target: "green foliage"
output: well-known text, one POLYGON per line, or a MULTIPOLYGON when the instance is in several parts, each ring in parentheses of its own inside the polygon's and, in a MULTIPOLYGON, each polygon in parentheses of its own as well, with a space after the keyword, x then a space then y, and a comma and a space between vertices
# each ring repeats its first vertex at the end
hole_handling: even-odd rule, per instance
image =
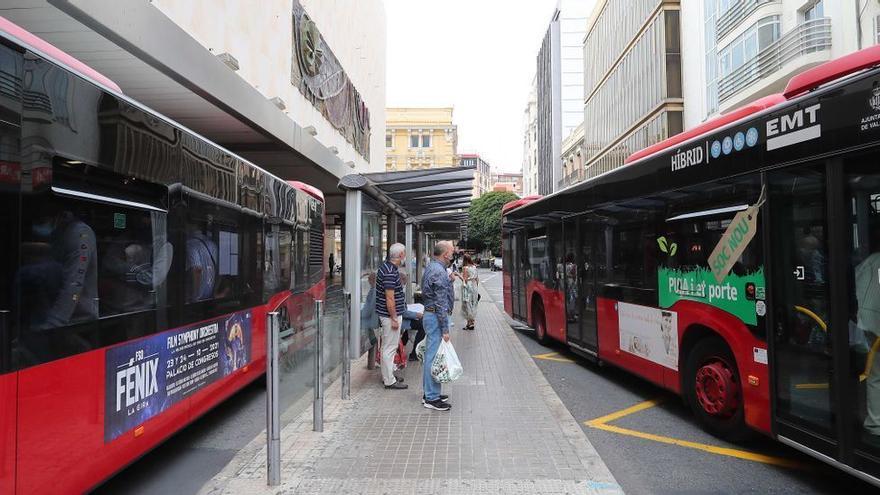
POLYGON ((501 240, 501 208, 506 203, 518 199, 516 194, 504 191, 494 191, 485 194, 473 201, 469 209, 468 238, 468 246, 477 249, 489 248, 493 254, 500 254, 501 240))

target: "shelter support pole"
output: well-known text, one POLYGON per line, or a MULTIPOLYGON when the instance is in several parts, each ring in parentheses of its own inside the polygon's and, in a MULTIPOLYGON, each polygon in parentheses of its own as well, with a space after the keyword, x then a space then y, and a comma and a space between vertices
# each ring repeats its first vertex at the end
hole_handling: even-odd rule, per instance
MULTIPOLYGON (((387 242, 386 249, 390 249, 391 245, 398 242, 398 230, 397 226, 398 216, 393 212, 392 212, 386 216, 387 222, 386 221, 387 235, 387 242)), ((386 251, 386 256, 388 254, 386 251)))
POLYGON ((405 289, 405 295, 407 303, 413 303, 413 292, 414 274, 413 263, 410 261, 414 258, 415 254, 413 250, 413 223, 408 219, 405 226, 405 238, 406 256, 404 262, 407 283, 405 289))
MULTIPOLYGON (((351 303, 349 307, 349 356, 356 358, 361 355, 361 321, 360 317, 362 301, 361 280, 361 254, 360 249, 364 241, 361 237, 362 233, 362 192, 358 190, 347 190, 346 195, 345 235, 343 244, 344 248, 344 288, 351 296, 351 303)), ((346 372, 350 373, 350 367, 346 372)), ((348 379, 350 384, 350 375, 348 379)))

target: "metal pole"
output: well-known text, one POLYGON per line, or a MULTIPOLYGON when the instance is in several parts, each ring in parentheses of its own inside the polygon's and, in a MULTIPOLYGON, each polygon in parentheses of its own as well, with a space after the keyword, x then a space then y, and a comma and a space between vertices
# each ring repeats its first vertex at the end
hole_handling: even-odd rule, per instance
POLYGON ((323 432, 323 329, 323 300, 315 300, 314 310, 315 310, 316 333, 315 348, 315 377, 314 392, 313 415, 313 431, 318 432, 323 432))
POLYGON ((345 287, 351 295, 351 306, 349 310, 349 339, 350 356, 361 356, 361 348, 360 307, 362 302, 361 285, 361 251, 365 241, 362 237, 362 193, 358 190, 348 190, 346 194, 346 207, 345 226, 344 249, 345 287))
POLYGON ((270 312, 268 316, 267 328, 268 332, 267 341, 267 372, 266 376, 267 384, 267 474, 269 486, 277 486, 281 484, 280 473, 280 412, 279 389, 279 375, 280 321, 278 312, 270 312))
POLYGON ((413 265, 410 260, 417 256, 413 249, 413 223, 408 219, 405 226, 405 232, 406 254, 404 262, 405 270, 404 270, 407 275, 407 283, 405 289, 405 297, 407 303, 413 303, 413 285, 415 282, 415 272, 417 269, 413 270, 413 265))
POLYGON ((347 290, 343 290, 343 317, 342 340, 342 385, 341 398, 345 400, 350 399, 351 372, 350 354, 350 332, 351 330, 349 321, 350 319, 351 293, 347 290))

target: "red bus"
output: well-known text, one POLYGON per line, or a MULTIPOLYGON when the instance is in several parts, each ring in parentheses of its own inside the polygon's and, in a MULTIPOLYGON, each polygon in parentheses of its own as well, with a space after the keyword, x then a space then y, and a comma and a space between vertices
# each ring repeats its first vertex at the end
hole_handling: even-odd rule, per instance
POLYGON ((265 372, 266 312, 281 310, 283 331, 294 351, 312 340, 313 299, 324 297, 323 235, 324 203, 321 192, 305 184, 285 182, 130 99, 109 80, 0 17, 0 213, 3 234, 0 257, 0 493, 79 493, 91 489, 265 372))
POLYGON ((533 327, 539 340, 555 339, 585 357, 618 366, 682 396, 704 428, 721 437, 737 440, 752 431, 761 432, 878 485, 880 474, 880 356, 875 356, 880 343, 880 176, 880 47, 873 47, 808 70, 790 80, 784 92, 767 97, 630 156, 623 167, 542 198, 526 198, 504 205, 502 223, 505 310, 533 327))

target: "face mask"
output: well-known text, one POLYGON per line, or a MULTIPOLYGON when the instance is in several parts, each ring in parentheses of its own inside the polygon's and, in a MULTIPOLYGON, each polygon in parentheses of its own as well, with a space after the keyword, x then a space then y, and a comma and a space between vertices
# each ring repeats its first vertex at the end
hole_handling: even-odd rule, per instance
POLYGON ((51 223, 44 223, 40 224, 32 224, 32 231, 35 236, 42 238, 48 238, 52 234, 53 228, 51 223))

